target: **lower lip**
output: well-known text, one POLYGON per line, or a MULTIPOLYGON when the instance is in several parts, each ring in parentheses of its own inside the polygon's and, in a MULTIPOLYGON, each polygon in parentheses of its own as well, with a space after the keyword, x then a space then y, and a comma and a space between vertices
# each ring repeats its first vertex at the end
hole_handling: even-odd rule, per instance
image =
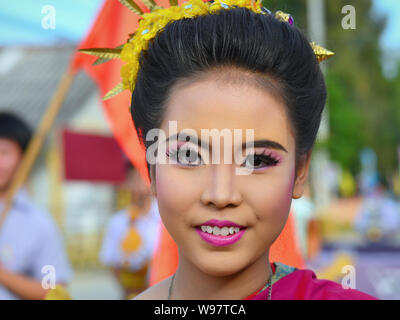
POLYGON ((220 236, 215 235, 207 233, 202 231, 201 228, 196 228, 197 233, 199 234, 202 239, 211 244, 215 246, 225 246, 233 244, 239 240, 243 235, 246 229, 242 229, 237 233, 231 235, 225 236, 220 235, 220 236))

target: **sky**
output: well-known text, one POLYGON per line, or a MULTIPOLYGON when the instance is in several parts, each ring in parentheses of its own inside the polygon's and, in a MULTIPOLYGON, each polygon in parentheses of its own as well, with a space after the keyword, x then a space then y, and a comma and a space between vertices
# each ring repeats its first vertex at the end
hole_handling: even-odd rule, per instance
MULTIPOLYGON (((89 29, 93 20, 96 16, 102 6, 103 0, 20 0, 16 1, 0 1, 0 46, 19 45, 37 45, 41 46, 61 44, 76 44, 83 38, 89 29), (45 29, 42 24, 42 20, 50 21, 45 19, 48 12, 41 12, 50 4, 55 11, 55 29, 45 29)), ((388 24, 384 34, 381 40, 381 45, 387 52, 396 53, 400 52, 400 0, 373 0, 373 11, 379 14, 386 14, 388 17, 388 24)))
MULTIPOLYGON (((26 44, 41 45, 52 45, 58 42, 77 42, 84 37, 98 11, 101 7, 103 0, 20 0, 16 1, 0 1, 0 45, 26 44), (49 4, 55 9, 56 22, 55 29, 44 29, 42 25, 42 21, 47 14, 41 11, 49 4)), ((400 48, 400 0, 373 0, 374 8, 378 14, 387 14, 389 18, 389 23, 382 39, 382 45, 386 48, 400 48)))
POLYGON ((0 1, 0 46, 9 45, 28 45, 43 46, 59 44, 77 43, 83 38, 90 27, 93 20, 100 9, 103 2, 102 0, 20 0, 16 1, 0 1), (55 29, 42 27, 42 20, 49 25, 49 19, 46 19, 50 12, 45 6, 51 5, 55 13, 55 29))
POLYGON ((374 0, 373 13, 375 10, 377 14, 385 14, 388 18, 387 25, 385 30, 380 40, 381 47, 383 50, 384 54, 382 58, 382 62, 383 74, 388 78, 393 78, 397 76, 398 70, 398 64, 400 60, 400 0, 374 0))
POLYGON ((395 49, 400 50, 400 0, 374 0, 374 5, 373 10, 375 10, 380 14, 386 14, 388 18, 388 23, 385 31, 383 36, 381 40, 381 44, 384 48, 395 49))

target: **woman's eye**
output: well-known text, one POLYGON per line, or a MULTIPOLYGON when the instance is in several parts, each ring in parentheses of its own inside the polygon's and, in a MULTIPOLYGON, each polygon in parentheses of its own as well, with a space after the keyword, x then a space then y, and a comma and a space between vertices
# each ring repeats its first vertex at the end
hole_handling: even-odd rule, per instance
POLYGON ((262 154, 261 155, 253 154, 247 157, 244 164, 241 166, 245 166, 251 169, 257 169, 271 166, 275 166, 277 165, 279 161, 271 156, 262 154))
POLYGON ((167 155, 178 163, 185 166, 197 166, 202 164, 202 160, 201 157, 197 151, 189 148, 180 148, 178 151, 174 150, 167 155))

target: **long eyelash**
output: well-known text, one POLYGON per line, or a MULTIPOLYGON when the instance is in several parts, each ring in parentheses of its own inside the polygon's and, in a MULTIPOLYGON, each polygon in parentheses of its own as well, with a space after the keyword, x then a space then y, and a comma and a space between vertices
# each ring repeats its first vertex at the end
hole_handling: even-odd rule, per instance
POLYGON ((275 165, 279 164, 280 160, 276 158, 271 154, 267 154, 264 153, 260 154, 252 154, 255 158, 257 157, 263 161, 266 164, 270 166, 277 166, 275 165))
POLYGON ((259 157, 262 159, 269 162, 272 162, 272 165, 275 166, 279 163, 279 160, 273 157, 274 156, 266 155, 263 154, 259 157))
MULTIPOLYGON (((281 161, 270 154, 261 153, 263 154, 253 154, 251 155, 260 159, 266 164, 270 166, 275 166, 279 164, 280 162, 281 161)), ((181 149, 180 147, 176 148, 172 149, 174 150, 168 151, 166 153, 169 158, 170 157, 174 157, 178 154, 181 149)), ((196 152, 198 151, 193 148, 189 147, 185 147, 185 150, 188 151, 196 152)), ((201 160, 201 157, 199 153, 198 155, 201 160)))

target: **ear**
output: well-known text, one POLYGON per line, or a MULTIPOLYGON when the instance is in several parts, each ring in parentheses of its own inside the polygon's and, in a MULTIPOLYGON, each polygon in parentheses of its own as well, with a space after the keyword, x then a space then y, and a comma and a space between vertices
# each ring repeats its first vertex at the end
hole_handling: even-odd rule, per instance
POLYGON ((156 191, 155 174, 155 165, 150 165, 150 189, 153 196, 156 197, 157 195, 156 191))
POLYGON ((293 196, 292 194, 293 199, 297 199, 301 198, 304 192, 305 185, 307 178, 309 170, 309 168, 311 160, 311 151, 309 151, 303 158, 299 160, 299 163, 297 169, 297 174, 296 179, 293 190, 293 196))

